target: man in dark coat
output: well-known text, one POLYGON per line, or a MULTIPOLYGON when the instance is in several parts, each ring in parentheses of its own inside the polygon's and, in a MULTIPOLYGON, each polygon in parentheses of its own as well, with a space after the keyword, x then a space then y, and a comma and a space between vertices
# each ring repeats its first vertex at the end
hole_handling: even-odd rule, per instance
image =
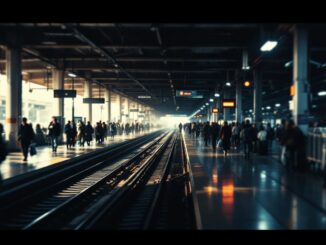
POLYGON ((68 121, 66 125, 65 124, 65 128, 64 131, 65 129, 66 139, 66 143, 67 149, 70 148, 71 150, 73 143, 73 132, 72 128, 71 121, 68 121))
POLYGON ((211 125, 210 127, 209 122, 206 122, 206 123, 203 129, 203 134, 204 138, 205 146, 208 146, 209 141, 210 137, 211 125))
POLYGON ((227 153, 230 148, 231 138, 232 133, 230 128, 226 120, 224 123, 224 124, 221 129, 220 136, 221 139, 223 143, 224 155, 227 156, 227 153))
POLYGON ((88 146, 90 146, 90 142, 92 141, 92 135, 94 132, 94 130, 91 124, 90 125, 90 121, 88 121, 86 126, 85 129, 85 139, 87 143, 88 146))
POLYGON ((18 134, 18 141, 20 142, 24 158, 24 159, 22 160, 27 161, 28 153, 28 149, 30 145, 32 140, 34 139, 35 135, 34 131, 31 125, 27 123, 27 118, 23 118, 22 120, 22 124, 20 126, 18 134))
POLYGON ((211 140, 212 144, 213 151, 216 152, 216 148, 217 140, 219 133, 219 127, 217 123, 212 123, 212 125, 210 129, 211 140))

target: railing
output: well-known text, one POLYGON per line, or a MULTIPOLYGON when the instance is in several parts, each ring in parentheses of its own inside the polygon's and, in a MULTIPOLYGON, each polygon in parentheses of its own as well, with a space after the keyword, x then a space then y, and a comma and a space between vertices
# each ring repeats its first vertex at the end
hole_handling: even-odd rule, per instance
POLYGON ((319 166, 321 170, 326 170, 325 166, 326 164, 326 128, 314 128, 309 131, 307 135, 307 158, 310 162, 317 163, 319 166))

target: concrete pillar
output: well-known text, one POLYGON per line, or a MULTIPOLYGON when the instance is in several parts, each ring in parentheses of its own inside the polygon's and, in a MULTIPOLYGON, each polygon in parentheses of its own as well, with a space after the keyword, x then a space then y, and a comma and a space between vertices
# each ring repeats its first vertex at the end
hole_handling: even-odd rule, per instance
POLYGON ((122 120, 122 100, 121 96, 117 94, 117 101, 118 109, 119 113, 118 120, 121 124, 122 120))
MULTIPOLYGON (((92 96, 92 82, 89 80, 85 80, 84 85, 84 98, 91 98, 92 96)), ((92 105, 90 102, 88 105, 87 103, 86 120, 86 121, 90 121, 92 125, 93 122, 92 121, 92 105)))
POLYGON ((253 121, 257 123, 260 123, 262 120, 262 113, 261 109, 262 105, 262 77, 260 68, 259 67, 255 69, 253 74, 254 76, 254 95, 253 100, 254 98, 253 105, 253 121))
POLYGON ((239 79, 239 74, 237 70, 236 77, 236 110, 235 114, 236 114, 235 120, 240 123, 242 122, 242 82, 240 78, 239 79))
MULTIPOLYGON (((232 120, 231 119, 231 109, 229 108, 224 108, 223 111, 224 116, 223 120, 226 121, 232 120)), ((227 90, 225 91, 224 92, 223 98, 226 99, 232 99, 231 95, 231 91, 227 90)))
POLYGON ((293 77, 294 87, 295 93, 293 97, 294 108, 293 112, 293 116, 295 124, 299 126, 301 130, 306 134, 308 130, 308 118, 309 114, 308 101, 308 94, 309 90, 308 77, 308 34, 306 29, 302 26, 296 24, 294 31, 294 36, 293 59, 293 77))
POLYGON ((18 134, 18 130, 21 123, 22 111, 22 78, 21 51, 21 47, 7 47, 6 52, 6 69, 7 81, 6 104, 6 124, 5 129, 6 135, 6 139, 9 140, 8 145, 9 150, 19 150, 19 145, 17 144, 18 134))
MULTIPOLYGON (((53 89, 56 90, 63 90, 64 88, 64 73, 62 70, 54 69, 53 68, 52 73, 53 89)), ((55 117, 59 117, 63 118, 64 116, 64 98, 54 98, 54 108, 53 112, 55 117)))
POLYGON ((107 120, 109 124, 111 121, 111 91, 108 89, 106 89, 105 92, 105 98, 107 109, 107 120))

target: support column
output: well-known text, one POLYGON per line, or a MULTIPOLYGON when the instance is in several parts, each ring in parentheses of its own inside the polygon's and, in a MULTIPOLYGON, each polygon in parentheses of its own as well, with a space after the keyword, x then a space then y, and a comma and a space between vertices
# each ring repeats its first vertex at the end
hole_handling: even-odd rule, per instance
POLYGON ((293 112, 293 116, 295 124, 306 134, 308 130, 308 118, 309 114, 308 101, 308 93, 309 89, 308 78, 308 34, 306 29, 302 26, 296 24, 294 31, 294 36, 293 59, 293 77, 294 87, 295 93, 293 97, 294 108, 293 112))
POLYGON ((260 123, 262 120, 262 114, 261 110, 262 104, 262 79, 261 72, 260 68, 256 68, 254 71, 253 76, 254 74, 254 91, 253 112, 254 116, 253 121, 256 123, 260 123))
MULTIPOLYGON (((60 89, 58 90, 63 90, 64 88, 64 72, 61 70, 53 69, 52 71, 53 89, 55 90, 60 89)), ((64 114, 64 98, 54 98, 54 108, 53 112, 55 117, 61 117, 63 120, 64 114)))
POLYGON ((120 95, 117 95, 117 100, 119 115, 118 120, 121 124, 122 120, 122 99, 120 95))
MULTIPOLYGON (((85 80, 84 85, 84 98, 91 98, 92 96, 92 82, 89 80, 85 80)), ((90 121, 92 125, 93 122, 92 121, 92 105, 90 102, 88 105, 87 103, 86 120, 86 121, 90 121)))
POLYGON ((239 74, 237 70, 236 75, 236 80, 237 78, 236 85, 236 112, 235 110, 236 118, 235 116, 236 122, 242 123, 242 82, 240 78, 239 80, 239 74))
POLYGON ((126 117, 126 122, 130 122, 131 115, 130 110, 130 102, 128 98, 125 98, 125 115, 129 115, 127 116, 126 117))
POLYGON ((107 107, 107 120, 109 124, 111 121, 111 91, 107 88, 106 87, 105 94, 105 99, 107 107))
MULTIPOLYGON (((223 120, 226 121, 231 120, 231 115, 230 115, 231 113, 230 108, 224 108, 223 112, 224 116, 223 120)), ((223 97, 225 98, 223 99, 231 99, 230 93, 231 94, 229 90, 226 90, 224 93, 223 97)))
POLYGON ((19 125, 21 124, 22 111, 22 78, 21 51, 21 47, 8 47, 6 50, 6 69, 7 81, 6 104, 6 125, 5 129, 6 135, 7 140, 9 140, 8 145, 9 150, 13 151, 19 149, 19 145, 17 144, 18 134, 19 125))

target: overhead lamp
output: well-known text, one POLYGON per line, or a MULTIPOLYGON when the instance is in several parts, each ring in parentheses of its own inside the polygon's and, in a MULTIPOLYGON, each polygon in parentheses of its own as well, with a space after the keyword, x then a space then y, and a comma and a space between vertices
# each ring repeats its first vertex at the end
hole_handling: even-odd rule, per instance
POLYGON ((68 75, 70 77, 75 77, 77 76, 73 73, 69 72, 68 75))
POLYGON ((114 66, 115 67, 117 68, 118 66, 119 65, 115 63, 114 66))
POLYGON ((249 112, 252 112, 254 110, 250 109, 249 112))
POLYGON ((214 96, 216 97, 220 97, 220 94, 219 93, 215 93, 214 96))
POLYGON ((259 49, 263 52, 268 52, 272 50, 277 46, 278 42, 276 41, 269 41, 271 40, 267 41, 262 45, 263 46, 259 49))
POLYGON ((226 85, 227 86, 231 86, 231 83, 230 82, 226 82, 225 86, 226 85))
POLYGON ((250 87, 251 85, 251 84, 249 80, 245 80, 247 81, 244 81, 243 85, 245 86, 243 87, 250 87))
POLYGON ((276 103, 275 106, 276 107, 280 107, 281 106, 280 103, 276 103))
POLYGON ((318 91, 318 96, 325 96, 326 95, 326 91, 320 91, 319 93, 318 91))
POLYGON ((208 104, 210 103, 205 103, 206 106, 210 105, 208 104))
POLYGON ((266 106, 267 111, 268 110, 272 108, 270 106, 266 106))
POLYGON ((209 100, 210 102, 214 102, 214 99, 210 98, 209 100))

